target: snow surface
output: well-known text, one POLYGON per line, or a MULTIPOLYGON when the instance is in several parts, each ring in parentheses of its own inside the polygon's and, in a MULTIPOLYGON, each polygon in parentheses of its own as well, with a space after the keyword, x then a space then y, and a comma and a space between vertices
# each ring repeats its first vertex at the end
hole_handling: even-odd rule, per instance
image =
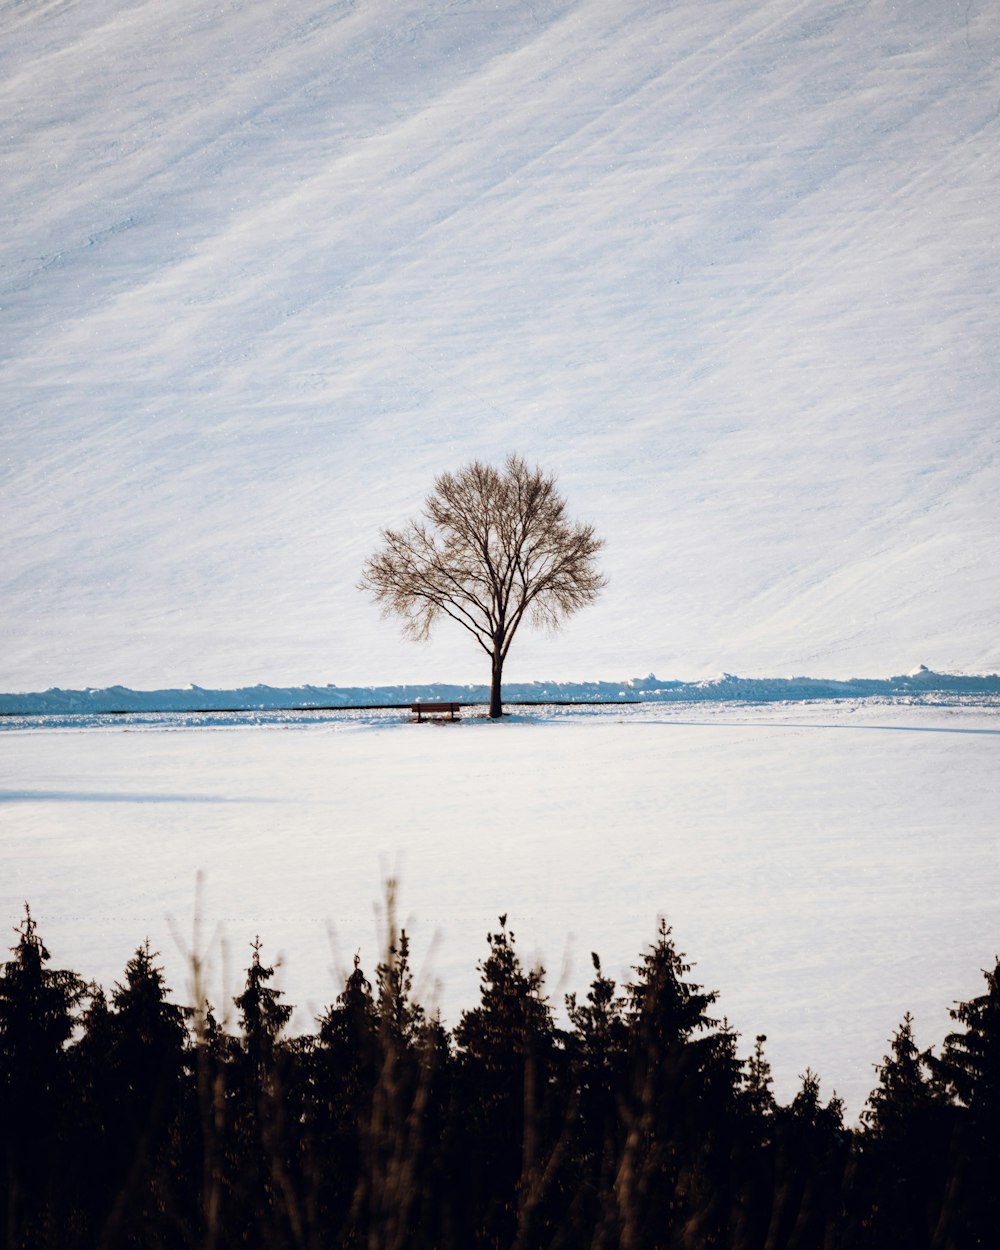
POLYGON ((268 960, 284 955, 281 977, 302 1029, 335 995, 356 948, 370 976, 380 948, 376 908, 387 874, 400 877, 402 910, 422 972, 422 998, 439 1003, 450 1024, 478 998, 476 964, 500 912, 508 913, 524 959, 543 959, 553 1000, 589 984, 590 950, 622 981, 666 914, 701 983, 721 992, 718 1008, 741 1033, 744 1055, 764 1031, 780 1098, 790 1099, 807 1065, 858 1114, 903 1012, 914 1012, 919 1045, 939 1044, 949 1026, 948 1006, 979 993, 1000 946, 999 724, 996 695, 935 705, 876 699, 747 705, 720 702, 522 709, 499 723, 468 713, 459 722, 414 724, 402 712, 226 713, 216 718, 137 714, 70 729, 9 717, 0 733, 0 919, 11 936, 27 898, 57 965, 111 986, 146 935, 161 953, 178 999, 188 992, 183 948, 192 942, 199 870, 204 876, 200 948, 212 948, 211 996, 218 1006, 239 989, 254 935, 260 933, 268 960))
MULTIPOLYGON (((887 698, 946 704, 961 701, 992 703, 1000 693, 1000 675, 939 674, 921 665, 910 673, 882 679, 857 678, 844 681, 803 677, 747 679, 728 674, 700 682, 664 681, 652 674, 623 681, 505 683, 503 690, 505 702, 514 704, 565 703, 611 703, 744 701, 761 702, 815 700, 821 698, 887 698)), ((490 702, 488 686, 433 683, 424 685, 340 687, 334 685, 279 688, 262 685, 232 690, 208 690, 194 685, 174 690, 138 691, 119 686, 103 689, 65 690, 57 688, 32 693, 0 693, 0 716, 25 716, 68 717, 64 724, 71 727, 78 718, 110 713, 281 709, 285 710, 404 706, 419 701, 449 701, 472 705, 490 702)))
POLYGON ((447 631, 423 650, 404 642, 355 588, 381 527, 413 515, 440 470, 514 450, 558 472, 572 512, 606 535, 607 592, 558 638, 524 634, 511 652, 510 680, 656 670, 698 680, 722 671, 850 676, 924 663, 939 671, 994 672, 1000 665, 1000 581, 995 577, 998 481, 998 6, 977 0, 680 0, 510 0, 484 7, 443 0, 297 0, 291 5, 0 0, 0 269, 1 689, 337 684, 484 680, 477 649, 447 631))
POLYGON ((110 985, 148 933, 180 991, 186 977, 173 929, 191 933, 197 870, 205 870, 205 922, 228 933, 229 974, 216 947, 217 981, 233 988, 254 932, 287 957, 285 983, 307 1018, 337 991, 327 925, 336 924, 342 967, 358 944, 371 970, 381 878, 395 871, 447 1015, 472 1002, 487 929, 507 910, 526 954, 543 953, 554 989, 585 988, 591 948, 623 977, 664 913, 748 1045, 764 1030, 783 1098, 809 1064, 858 1111, 901 1013, 913 1010, 921 1045, 941 1040, 950 1001, 977 993, 998 946, 996 679, 938 678, 1000 669, 998 249, 998 6, 921 0, 514 0, 478 7, 447 0, 302 0, 280 5, 0 0, 0 362, 1 690, 46 692, 0 708, 56 718, 0 721, 0 905, 11 926, 28 897, 56 960, 110 985), (505 675, 531 698, 613 696, 582 673, 672 673, 621 687, 647 707, 523 711, 503 723, 410 728, 397 713, 228 713, 209 721, 148 713, 165 690, 176 708, 228 691, 239 705, 376 690, 466 689, 486 676, 475 646, 445 629, 423 649, 405 642, 356 588, 381 528, 415 513, 439 471, 514 451, 557 472, 571 511, 606 536, 607 592, 559 635, 519 635, 505 675), (908 685, 851 680, 923 664, 908 685), (131 706, 109 725, 67 714, 131 706))

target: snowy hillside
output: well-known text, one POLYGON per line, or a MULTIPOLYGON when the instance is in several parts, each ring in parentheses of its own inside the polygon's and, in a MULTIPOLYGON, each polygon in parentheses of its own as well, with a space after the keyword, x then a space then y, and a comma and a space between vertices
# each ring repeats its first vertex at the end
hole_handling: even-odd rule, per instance
POLYGON ((1 690, 65 687, 484 681, 476 649, 445 631, 426 649, 405 642, 355 588, 381 527, 414 513, 439 470, 514 450, 558 472, 572 512, 607 536, 608 591, 557 638, 525 634, 511 652, 510 681, 652 670, 691 680, 719 673, 883 674, 924 660, 936 671, 996 672, 1000 584, 995 576, 998 473, 998 8, 924 0, 700 0, 505 0, 485 7, 452 0, 299 0, 289 5, 0 0, 0 184, 5 224, 0 236, 0 492, 3 530, 1 690))

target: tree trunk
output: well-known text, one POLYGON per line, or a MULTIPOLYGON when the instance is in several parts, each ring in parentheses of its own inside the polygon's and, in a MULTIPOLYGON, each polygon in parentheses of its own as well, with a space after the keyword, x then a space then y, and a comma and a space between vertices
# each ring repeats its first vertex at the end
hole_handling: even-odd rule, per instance
POLYGON ((489 717, 493 719, 500 718, 502 714, 501 686, 503 659, 495 653, 492 660, 492 668, 489 717))

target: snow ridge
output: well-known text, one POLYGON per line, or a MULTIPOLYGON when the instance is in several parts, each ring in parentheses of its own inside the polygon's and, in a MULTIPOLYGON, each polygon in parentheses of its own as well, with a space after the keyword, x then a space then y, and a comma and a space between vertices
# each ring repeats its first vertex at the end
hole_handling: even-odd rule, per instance
MULTIPOLYGON (((1000 695, 1000 674, 971 675, 938 673, 922 666, 906 674, 882 678, 821 679, 806 677, 758 678, 721 674, 716 679, 701 681, 661 680, 653 674, 620 682, 607 681, 557 682, 510 682, 503 687, 506 703, 596 703, 713 702, 736 701, 764 702, 883 697, 893 699, 933 695, 1000 695)), ((0 694, 0 715, 90 714, 124 712, 247 711, 273 709, 323 709, 398 706, 420 701, 447 700, 471 704, 489 702, 488 686, 474 684, 433 683, 351 687, 309 685, 278 688, 263 684, 228 690, 206 689, 193 684, 185 688, 144 691, 119 686, 97 689, 70 690, 55 688, 42 692, 0 694)))

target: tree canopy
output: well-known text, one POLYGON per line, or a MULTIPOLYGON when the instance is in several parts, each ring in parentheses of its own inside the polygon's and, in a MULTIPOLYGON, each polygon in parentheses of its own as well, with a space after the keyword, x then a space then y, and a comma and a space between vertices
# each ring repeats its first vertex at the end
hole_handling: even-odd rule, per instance
POLYGON ((569 520, 554 476, 511 454, 502 469, 474 461, 456 473, 441 474, 425 502, 422 519, 410 520, 403 528, 382 530, 383 546, 365 565, 361 588, 370 592, 386 613, 402 617, 407 635, 425 640, 440 617, 449 618, 470 633, 491 660, 490 717, 500 717, 502 669, 515 634, 525 617, 544 627, 557 628, 569 614, 594 601, 606 582, 594 563, 603 543, 591 526, 569 520))

